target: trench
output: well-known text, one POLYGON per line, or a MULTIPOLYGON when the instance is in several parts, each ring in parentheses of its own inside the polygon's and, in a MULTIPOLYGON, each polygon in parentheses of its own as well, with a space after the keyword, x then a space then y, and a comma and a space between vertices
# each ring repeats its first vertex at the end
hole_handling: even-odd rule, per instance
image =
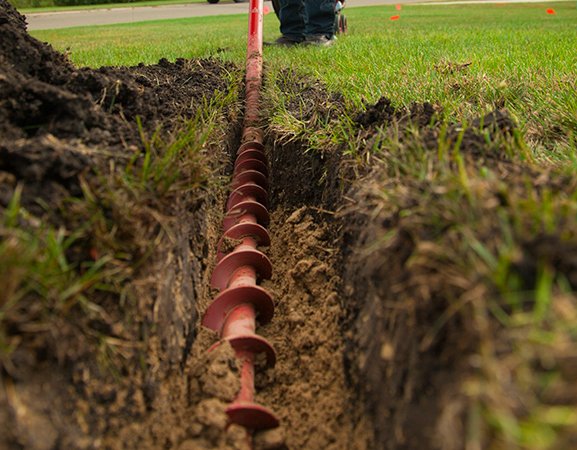
MULTIPOLYGON (((257 368, 255 381, 256 401, 274 411, 282 423, 278 430, 256 434, 254 448, 325 449, 370 449, 371 434, 369 424, 357 393, 348 381, 345 368, 345 339, 344 335, 345 311, 342 291, 340 238, 343 225, 332 210, 338 198, 330 177, 319 183, 323 171, 327 170, 327 163, 304 150, 297 142, 282 147, 269 138, 266 147, 270 170, 270 222, 271 247, 263 250, 271 260, 274 269, 272 278, 261 285, 272 293, 275 304, 275 316, 269 324, 257 327, 257 333, 271 342, 277 354, 276 366, 269 369, 257 368)), ((218 340, 216 333, 203 328, 198 321, 187 367, 191 393, 199 418, 210 405, 214 417, 223 417, 223 410, 236 394, 238 372, 231 349, 219 349, 206 353, 218 340)), ((210 428, 219 428, 218 424, 201 424, 202 431, 185 441, 184 447, 208 448, 217 445, 242 445, 241 431, 232 427, 239 436, 231 438, 231 428, 221 429, 220 436, 210 436, 210 428)), ((222 217, 220 212, 213 215, 202 233, 212 248, 209 253, 204 279, 214 266, 215 250, 222 217)), ((196 310, 199 318, 213 299, 209 288, 199 291, 196 310)), ((327 162, 335 167, 338 163, 338 155, 327 162)), ((222 211, 222 206, 216 204, 214 209, 222 211)))
MULTIPOLYGON (((461 323, 449 322, 431 346, 423 349, 422 341, 445 308, 443 297, 419 304, 410 299, 411 274, 406 272, 405 262, 415 251, 415 242, 401 232, 392 245, 368 254, 365 249, 382 237, 387 227, 386 213, 374 214, 369 196, 370 182, 362 179, 344 192, 341 183, 344 158, 337 152, 325 156, 308 150, 304 143, 293 141, 282 145, 282 136, 269 134, 265 146, 269 162, 271 247, 262 249, 271 260, 274 269, 272 279, 262 283, 272 294, 276 309, 272 323, 257 328, 257 333, 270 341, 277 353, 276 367, 267 369, 260 366, 256 372, 256 401, 274 411, 282 423, 278 429, 254 434, 255 450, 308 449, 380 449, 461 448, 463 404, 458 391, 465 370, 459 366, 462 353, 470 352, 461 323), (344 215, 339 207, 350 194, 357 202, 357 211, 344 215)), ((191 241, 190 252, 193 261, 196 325, 184 341, 192 342, 189 356, 184 363, 184 383, 176 373, 163 383, 153 419, 168 416, 177 427, 167 441, 180 450, 207 449, 248 449, 246 429, 229 424, 225 411, 238 392, 239 369, 233 350, 225 346, 207 352, 218 340, 217 334, 201 326, 199 319, 216 294, 209 287, 210 274, 215 264, 217 243, 220 236, 227 186, 211 193, 199 220, 199 227, 190 230, 196 237, 191 241), (204 250, 197 254, 201 241, 204 250)), ((239 124, 234 124, 221 156, 232 160, 239 138, 239 124)), ((158 435, 170 435, 165 426, 158 425, 158 435)), ((231 163, 222 175, 232 172, 231 163)))
MULTIPOLYGON (((266 146, 270 173, 270 222, 271 247, 262 249, 271 260, 274 269, 272 278, 261 285, 272 293, 275 304, 275 316, 269 324, 257 327, 257 332, 272 344, 277 354, 275 368, 257 368, 255 382, 257 402, 271 409, 280 419, 280 429, 255 434, 254 449, 359 449, 439 448, 434 440, 439 420, 448 422, 443 405, 458 402, 454 346, 458 345, 460 328, 449 327, 432 349, 421 351, 420 342, 442 310, 437 302, 420 305, 396 302, 392 286, 412 248, 410 241, 399 241, 395 249, 368 255, 361 250, 381 235, 380 217, 371 218, 361 214, 343 215, 337 210, 343 194, 339 186, 341 155, 326 157, 308 151, 300 141, 282 145, 281 136, 269 136, 266 146)), ((195 260, 196 326, 190 332, 193 342, 184 368, 185 384, 177 380, 163 393, 173 401, 184 393, 189 414, 178 439, 180 450, 220 448, 246 448, 245 431, 235 426, 227 426, 226 407, 237 396, 239 371, 230 347, 207 352, 218 340, 217 334, 200 326, 200 318, 215 294, 209 287, 222 221, 227 188, 211 199, 204 212, 202 229, 194 230, 197 250, 201 239, 206 253, 195 260)), ((223 156, 232 158, 239 138, 238 124, 232 127, 223 156)), ((455 437, 449 430, 445 441, 455 437)), ((165 409, 172 404, 164 400, 165 409)))
MULTIPOLYGON (((382 217, 372 214, 360 181, 347 186, 342 181, 347 162, 338 151, 324 153, 309 151, 304 142, 286 140, 268 131, 265 146, 269 168, 269 202, 271 247, 263 250, 273 263, 273 277, 261 285, 273 294, 275 314, 271 323, 257 327, 257 333, 272 344, 277 354, 275 368, 257 368, 255 378, 256 402, 272 410, 280 420, 280 428, 255 434, 254 449, 360 449, 438 448, 434 436, 445 404, 457 399, 457 378, 453 377, 455 354, 451 349, 460 332, 450 329, 431 349, 421 350, 420 341, 442 311, 442 301, 417 306, 409 301, 395 302, 394 285, 414 247, 411 241, 400 239, 396 247, 375 253, 366 253, 365 248, 382 237, 382 217), (355 213, 345 213, 341 210, 352 200, 346 196, 351 194, 357 203, 355 213)), ((221 441, 241 445, 243 431, 226 426, 225 407, 236 398, 239 371, 231 348, 205 353, 219 340, 215 333, 199 328, 191 360, 195 362, 192 374, 194 388, 199 390, 199 417, 206 416, 206 412, 220 419, 221 441)), ((199 442, 211 434, 204 429, 190 443, 190 448, 210 448, 216 441, 200 446, 199 442)), ((210 232, 205 234, 215 248, 221 217, 215 217, 217 225, 209 224, 210 232)), ((200 317, 212 298, 208 288, 198 301, 197 311, 200 317)), ((441 417, 443 422, 455 424, 458 418, 441 417)), ((215 255, 212 251, 208 267, 213 267, 215 255)), ((448 439, 455 435, 448 430, 448 439)))

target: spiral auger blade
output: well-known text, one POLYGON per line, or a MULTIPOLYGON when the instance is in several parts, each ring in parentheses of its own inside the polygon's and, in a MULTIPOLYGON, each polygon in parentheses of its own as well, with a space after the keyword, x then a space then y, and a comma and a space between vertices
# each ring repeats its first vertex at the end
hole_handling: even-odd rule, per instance
POLYGON ((268 209, 268 165, 263 143, 263 132, 259 125, 260 90, 262 83, 262 38, 263 0, 251 0, 249 6, 249 27, 246 72, 246 103, 242 143, 237 152, 231 184, 231 190, 226 203, 226 211, 223 221, 223 236, 218 245, 217 262, 212 274, 211 285, 220 291, 204 313, 202 324, 218 333, 221 340, 230 343, 240 364, 240 389, 235 400, 229 405, 226 411, 230 421, 253 431, 277 427, 280 423, 274 413, 267 408, 255 402, 254 374, 257 357, 262 354, 268 366, 274 366, 277 356, 270 343, 256 332, 257 323, 266 324, 272 319, 274 312, 274 303, 269 292, 257 283, 271 277, 272 265, 269 259, 259 248, 270 245, 270 237, 266 228, 270 219, 268 209))

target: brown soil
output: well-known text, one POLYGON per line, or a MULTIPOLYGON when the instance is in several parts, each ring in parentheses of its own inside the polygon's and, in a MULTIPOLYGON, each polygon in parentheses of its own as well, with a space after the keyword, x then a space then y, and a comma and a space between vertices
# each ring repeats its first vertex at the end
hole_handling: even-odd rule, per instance
POLYGON ((277 411, 287 432, 286 444, 293 449, 370 449, 371 435, 358 399, 347 384, 343 361, 344 349, 344 338, 341 327, 344 317, 343 299, 340 293, 342 282, 337 269, 340 265, 336 223, 315 207, 303 206, 295 210, 275 210, 270 228, 274 238, 270 254, 275 266, 275 273, 268 287, 275 294, 277 319, 260 331, 273 343, 280 358, 275 368, 258 381, 259 395, 277 411))

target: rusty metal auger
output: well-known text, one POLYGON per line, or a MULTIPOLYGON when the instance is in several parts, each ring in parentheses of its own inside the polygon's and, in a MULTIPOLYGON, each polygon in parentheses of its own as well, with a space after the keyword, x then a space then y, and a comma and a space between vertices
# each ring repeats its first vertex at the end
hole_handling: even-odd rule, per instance
POLYGON ((260 90, 262 83, 262 50, 263 0, 250 0, 248 44, 246 67, 246 86, 245 113, 242 143, 237 152, 230 193, 226 205, 226 212, 223 222, 224 233, 218 245, 217 264, 212 274, 211 285, 221 291, 208 306, 201 324, 221 334, 221 339, 230 343, 241 365, 240 376, 240 390, 235 400, 228 407, 226 411, 230 421, 251 430, 257 430, 277 427, 280 423, 273 412, 254 401, 254 377, 256 355, 265 354, 267 366, 274 365, 276 358, 275 351, 267 340, 256 334, 256 319, 261 325, 271 321, 274 311, 274 304, 270 294, 256 283, 260 280, 270 279, 272 271, 271 261, 256 247, 270 245, 270 238, 266 228, 269 222, 268 203, 268 166, 263 144, 263 132, 259 125, 260 90), (234 247, 231 252, 226 251, 231 241, 234 247))

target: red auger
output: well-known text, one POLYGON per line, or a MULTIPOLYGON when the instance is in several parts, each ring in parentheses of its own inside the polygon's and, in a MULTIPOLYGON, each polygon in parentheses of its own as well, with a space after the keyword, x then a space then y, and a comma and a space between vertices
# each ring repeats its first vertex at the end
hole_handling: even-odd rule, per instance
POLYGON ((222 341, 229 341, 241 366, 240 381, 240 390, 235 400, 226 410, 230 421, 251 430, 257 430, 278 427, 279 421, 269 409, 254 402, 254 380, 255 360, 258 354, 264 354, 267 366, 275 365, 276 356, 273 348, 267 340, 256 334, 256 319, 261 325, 271 321, 274 311, 274 304, 269 293, 257 284, 258 280, 270 279, 272 271, 270 259, 256 248, 270 245, 270 238, 266 228, 269 222, 268 203, 268 176, 267 159, 264 151, 262 130, 259 126, 260 89, 262 84, 262 42, 263 0, 250 0, 248 47, 246 67, 246 89, 245 114, 242 143, 237 152, 230 193, 226 205, 226 212, 223 222, 224 234, 218 245, 217 264, 212 274, 211 285, 221 291, 206 310, 202 321, 203 325, 219 333, 222 341), (230 251, 231 243, 234 249, 230 251))

